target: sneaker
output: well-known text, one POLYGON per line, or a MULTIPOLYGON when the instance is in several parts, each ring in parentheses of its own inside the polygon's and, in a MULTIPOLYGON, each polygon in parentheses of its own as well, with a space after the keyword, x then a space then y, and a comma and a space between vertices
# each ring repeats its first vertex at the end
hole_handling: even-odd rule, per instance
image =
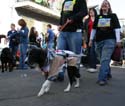
POLYGON ((107 82, 105 81, 97 81, 97 84, 101 85, 99 86, 103 86, 107 85, 107 82))
POLYGON ((112 77, 112 75, 110 74, 107 75, 107 80, 110 80, 112 77))
POLYGON ((93 68, 88 68, 87 71, 91 73, 97 72, 97 69, 93 68))
POLYGON ((125 64, 122 64, 122 68, 125 68, 125 64))

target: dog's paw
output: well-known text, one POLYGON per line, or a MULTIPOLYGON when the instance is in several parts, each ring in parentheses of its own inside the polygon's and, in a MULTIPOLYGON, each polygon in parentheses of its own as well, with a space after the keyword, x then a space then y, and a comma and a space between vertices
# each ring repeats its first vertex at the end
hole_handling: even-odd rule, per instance
POLYGON ((46 91, 41 90, 38 94, 37 96, 39 97, 43 95, 45 92, 46 91))
POLYGON ((68 88, 64 89, 64 92, 70 92, 70 89, 66 89, 68 88))
POLYGON ((80 83, 79 78, 76 78, 76 84, 74 86, 75 88, 79 88, 80 87, 80 83))
POLYGON ((70 82, 65 90, 64 88, 64 92, 69 92, 71 89, 71 85, 70 82))
POLYGON ((45 90, 46 93, 49 92, 50 88, 51 87, 47 87, 45 90))
POLYGON ((74 86, 75 88, 79 88, 81 86, 79 84, 75 84, 74 86))

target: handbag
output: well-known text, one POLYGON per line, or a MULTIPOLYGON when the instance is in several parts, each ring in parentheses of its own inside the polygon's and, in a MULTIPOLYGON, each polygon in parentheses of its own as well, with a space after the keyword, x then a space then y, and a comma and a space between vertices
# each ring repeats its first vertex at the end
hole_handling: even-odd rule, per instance
POLYGON ((121 59, 121 54, 122 48, 117 46, 117 48, 116 46, 111 57, 112 60, 116 61, 120 61, 121 59))

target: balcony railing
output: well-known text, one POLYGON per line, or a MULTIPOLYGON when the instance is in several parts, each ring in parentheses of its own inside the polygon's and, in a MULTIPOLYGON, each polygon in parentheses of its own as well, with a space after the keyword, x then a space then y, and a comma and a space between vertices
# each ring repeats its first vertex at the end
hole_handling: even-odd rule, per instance
MULTIPOLYGON (((17 2, 15 4, 15 8, 19 15, 21 15, 33 18, 40 21, 43 21, 55 24, 58 24, 60 16, 60 12, 58 8, 57 10, 57 6, 58 7, 60 6, 53 3, 57 3, 57 2, 57 1, 60 1, 61 0, 54 0, 56 1, 56 2, 45 2, 49 0, 17 0, 17 2), (54 5, 56 5, 56 8, 55 7, 54 5)), ((61 2, 59 2, 58 2, 59 3, 61 2)))
POLYGON ((30 1, 36 3, 40 5, 48 8, 52 10, 54 10, 60 12, 62 3, 63 0, 17 0, 17 2, 30 1))

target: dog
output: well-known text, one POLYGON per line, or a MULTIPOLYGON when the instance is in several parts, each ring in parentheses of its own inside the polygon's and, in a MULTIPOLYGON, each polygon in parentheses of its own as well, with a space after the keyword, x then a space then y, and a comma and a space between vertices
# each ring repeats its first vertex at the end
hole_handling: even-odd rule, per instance
POLYGON ((13 71, 13 59, 14 59, 11 51, 10 48, 6 47, 2 49, 0 57, 1 61, 2 72, 7 71, 9 67, 9 71, 9 72, 13 71))
POLYGON ((32 68, 38 66, 39 66, 40 70, 48 73, 45 81, 42 86, 42 87, 39 92, 37 96, 38 96, 38 97, 43 95, 43 94, 48 92, 51 86, 52 82, 56 79, 59 72, 60 67, 66 62, 67 64, 67 71, 69 79, 69 83, 66 89, 64 89, 64 92, 69 92, 71 89, 71 87, 74 81, 76 81, 75 88, 76 86, 76 88, 80 86, 79 80, 80 76, 79 72, 76 66, 78 59, 78 58, 73 52, 67 51, 63 51, 59 50, 55 52, 56 51, 53 51, 46 49, 39 48, 34 46, 35 47, 30 47, 29 51, 28 49, 27 57, 25 61, 25 63, 26 63, 32 68))

